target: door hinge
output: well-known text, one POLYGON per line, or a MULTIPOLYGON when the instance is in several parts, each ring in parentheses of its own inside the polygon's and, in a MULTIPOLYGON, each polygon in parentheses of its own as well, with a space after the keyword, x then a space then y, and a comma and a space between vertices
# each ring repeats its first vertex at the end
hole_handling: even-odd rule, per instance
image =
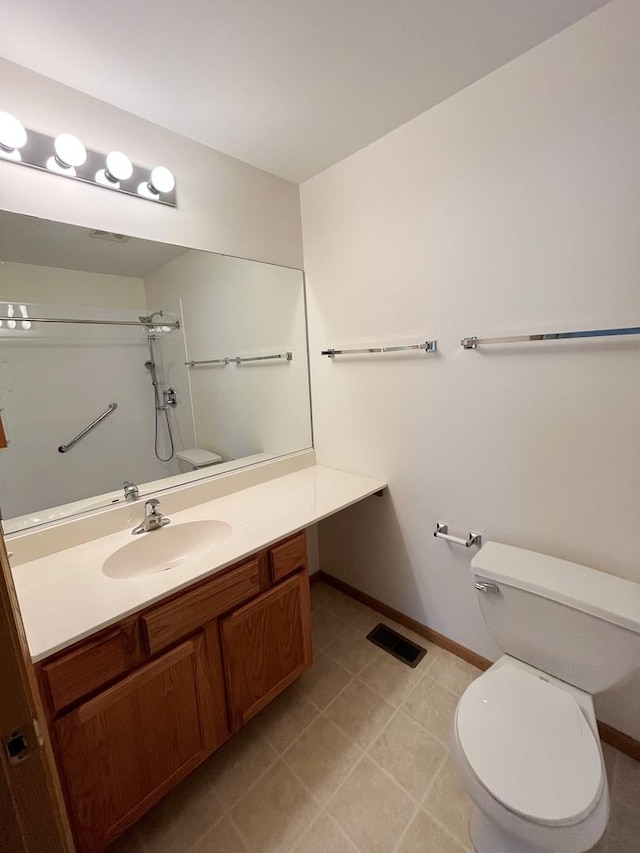
POLYGON ((41 747, 43 743, 43 739, 40 727, 37 719, 33 719, 31 724, 27 723, 21 727, 13 731, 6 737, 1 738, 10 765, 17 765, 27 758, 41 747))

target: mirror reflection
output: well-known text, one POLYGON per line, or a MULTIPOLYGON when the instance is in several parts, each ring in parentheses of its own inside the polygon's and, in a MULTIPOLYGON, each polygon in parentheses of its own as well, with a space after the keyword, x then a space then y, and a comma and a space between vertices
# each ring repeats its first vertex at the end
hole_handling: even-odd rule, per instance
POLYGON ((0 446, 0 499, 7 533, 117 502, 312 446, 303 272, 287 268, 0 212, 0 446))

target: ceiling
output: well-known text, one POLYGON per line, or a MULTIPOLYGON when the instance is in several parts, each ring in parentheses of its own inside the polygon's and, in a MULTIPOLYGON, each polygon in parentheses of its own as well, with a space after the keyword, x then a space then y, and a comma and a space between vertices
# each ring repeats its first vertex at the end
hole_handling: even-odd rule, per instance
POLYGON ((0 56, 294 182, 301 182, 346 157, 605 4, 608 0, 178 0, 19 0, 1 0, 0 56))
POLYGON ((184 248, 137 238, 127 237, 121 242, 94 236, 107 234, 91 229, 8 212, 0 210, 0 263, 5 261, 108 274, 144 278, 169 261, 189 250, 184 248))

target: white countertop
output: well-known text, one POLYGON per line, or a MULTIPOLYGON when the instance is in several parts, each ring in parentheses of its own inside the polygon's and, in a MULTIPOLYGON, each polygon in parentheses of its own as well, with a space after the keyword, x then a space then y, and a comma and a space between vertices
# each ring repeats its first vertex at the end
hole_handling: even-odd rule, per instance
POLYGON ((130 528, 20 565, 13 569, 14 580, 32 659, 38 661, 149 605, 270 545, 384 488, 384 482, 320 466, 312 466, 296 472, 172 514, 172 524, 211 519, 227 522, 232 528, 232 534, 216 546, 215 565, 211 565, 211 555, 204 564, 196 562, 167 571, 122 579, 108 578, 102 571, 103 562, 115 551, 133 540, 130 528))

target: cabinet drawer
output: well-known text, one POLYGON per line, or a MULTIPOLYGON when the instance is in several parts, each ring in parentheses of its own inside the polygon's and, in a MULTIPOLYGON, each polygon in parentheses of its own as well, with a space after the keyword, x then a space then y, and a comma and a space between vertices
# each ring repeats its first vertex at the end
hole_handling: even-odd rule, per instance
POLYGON ((175 641, 184 637, 202 625, 260 592, 258 559, 254 559, 249 562, 224 574, 164 605, 158 607, 141 617, 148 651, 153 654, 175 641))
POLYGON ((306 535, 304 531, 285 542, 270 549, 269 553, 271 576, 272 581, 277 581, 286 577, 296 571, 302 569, 306 569, 307 562, 306 541, 306 535))
POLYGON ((56 712, 105 685, 127 672, 135 661, 136 643, 136 623, 132 622, 117 628, 96 640, 85 643, 79 648, 51 662, 43 664, 42 671, 51 699, 52 710, 56 712))

